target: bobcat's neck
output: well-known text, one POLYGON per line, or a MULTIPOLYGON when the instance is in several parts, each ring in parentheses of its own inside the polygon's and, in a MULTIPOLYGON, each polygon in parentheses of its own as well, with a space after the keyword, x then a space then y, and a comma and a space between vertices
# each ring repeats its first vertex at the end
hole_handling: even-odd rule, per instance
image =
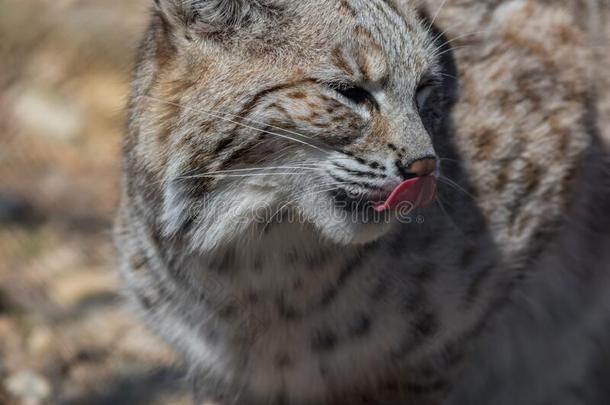
POLYGON ((232 243, 224 244, 213 252, 207 252, 195 258, 199 265, 203 267, 207 273, 217 274, 221 277, 230 276, 237 288, 248 286, 266 290, 289 291, 296 286, 298 290, 303 283, 310 284, 313 289, 316 284, 321 286, 327 283, 335 283, 345 263, 369 249, 371 245, 338 245, 324 238, 315 228, 308 224, 289 222, 258 226, 242 235, 232 243))

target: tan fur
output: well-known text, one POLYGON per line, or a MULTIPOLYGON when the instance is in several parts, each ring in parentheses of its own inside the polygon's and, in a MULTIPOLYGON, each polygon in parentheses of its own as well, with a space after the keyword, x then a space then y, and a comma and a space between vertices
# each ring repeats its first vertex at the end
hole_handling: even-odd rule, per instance
POLYGON ((194 369, 200 400, 219 399, 229 404, 297 403, 352 404, 388 397, 387 403, 433 403, 447 393, 449 375, 513 286, 513 272, 527 271, 562 229, 567 212, 571 212, 585 157, 595 145, 590 89, 592 56, 579 17, 545 2, 522 0, 483 3, 475 0, 342 0, 193 2, 159 0, 135 78, 125 150, 125 186, 117 232, 126 284, 148 323, 181 351, 194 369), (415 162, 438 157, 448 180, 440 187, 450 212, 441 203, 423 214, 424 221, 413 227, 338 220, 324 210, 329 191, 354 192, 387 192, 406 179, 415 162), (429 118, 418 106, 418 96, 430 75, 446 85, 429 118), (457 55, 459 78, 452 77, 450 51, 431 21, 446 30, 457 55), (252 219, 252 209, 272 207, 273 214, 262 227, 252 219), (453 101, 451 85, 458 78, 460 98, 453 113, 454 129, 446 116, 453 101), (453 153, 466 170, 452 169, 442 153, 453 153), (282 219, 298 211, 307 221, 287 224, 282 219), (374 295, 367 290, 382 280, 374 295), (370 325, 379 321, 382 335, 370 325), (205 288, 220 285, 215 295, 205 288), (342 333, 353 337, 344 344, 342 333))

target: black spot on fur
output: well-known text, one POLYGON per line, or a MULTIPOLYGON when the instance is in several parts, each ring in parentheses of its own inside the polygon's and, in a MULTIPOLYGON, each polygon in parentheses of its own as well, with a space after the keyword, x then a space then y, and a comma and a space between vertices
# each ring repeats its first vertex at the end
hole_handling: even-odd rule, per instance
POLYGON ((363 165, 368 165, 368 164, 367 160, 364 159, 360 157, 356 157, 355 160, 359 163, 363 165))
POLYGON ((479 296, 482 285, 493 273, 494 269, 498 266, 495 264, 490 264, 480 269, 470 283, 464 298, 465 304, 471 304, 475 302, 479 296))
POLYGON ((428 305, 428 295, 426 290, 423 286, 419 285, 414 291, 409 292, 405 299, 404 304, 404 308, 406 315, 411 315, 416 312, 420 311, 428 305))
POLYGON ((413 274, 413 278, 419 283, 426 283, 431 281, 435 278, 437 267, 432 263, 428 262, 424 262, 413 274))
POLYGON ((434 334, 438 331, 439 327, 439 322, 437 317, 432 313, 428 312, 424 313, 415 320, 413 326, 417 334, 422 337, 427 338, 434 334))
POLYGON ((363 404, 373 404, 375 403, 371 397, 367 395, 361 395, 360 398, 360 403, 363 404))
POLYGON ((275 361, 275 366, 279 369, 283 370, 284 369, 292 368, 294 365, 294 360, 287 354, 283 353, 277 355, 275 361))
POLYGON ((303 314, 291 305, 287 303, 285 297, 281 296, 276 299, 276 304, 278 312, 281 318, 285 320, 292 321, 302 318, 303 314))
POLYGON ((412 328, 397 349, 391 352, 391 356, 399 358, 409 355, 416 350, 437 332, 439 328, 439 323, 437 317, 433 314, 429 312, 423 312, 415 318, 412 324, 412 328))
POLYGON ((329 287, 324 293, 321 300, 320 301, 320 306, 324 308, 327 307, 334 301, 338 294, 338 288, 334 287, 329 287))
POLYGON ((312 255, 308 255, 306 258, 306 266, 310 269, 316 270, 327 262, 329 258, 330 254, 331 253, 327 251, 323 251, 318 254, 312 255))
POLYGON ((303 288, 303 280, 299 278, 298 278, 294 280, 292 287, 294 291, 301 291, 303 288))
POLYGON ((287 396, 286 392, 283 391, 278 394, 277 395, 275 401, 272 403, 275 405, 287 405, 290 403, 287 396))
POLYGON ((413 394, 420 395, 424 395, 438 393, 446 390, 449 388, 449 384, 445 381, 441 380, 436 381, 425 384, 406 384, 401 386, 401 388, 413 394))
MULTIPOLYGON (((353 176, 358 177, 362 177, 372 179, 377 179, 379 178, 384 179, 388 176, 382 173, 368 172, 358 170, 350 169, 341 164, 335 163, 335 166, 339 169, 353 176)), ((365 161, 364 164, 366 163, 365 161)))
POLYGON ((219 312, 219 316, 224 319, 234 319, 238 313, 238 309, 236 304, 234 303, 230 303, 222 308, 219 312))
POLYGON ((225 252, 219 255, 210 262, 210 267, 218 271, 224 271, 229 270, 235 267, 236 259, 236 255, 234 249, 230 249, 225 252))
POLYGON ((387 383, 385 387, 385 390, 389 392, 395 392, 399 390, 400 388, 399 384, 396 382, 389 382, 391 383, 387 383))
POLYGON ((459 265, 461 269, 465 269, 470 267, 475 259, 477 255, 477 251, 476 247, 471 246, 466 248, 463 252, 459 262, 459 265))
POLYGON ((311 347, 314 352, 328 352, 333 350, 337 346, 338 340, 337 335, 333 331, 326 329, 316 332, 311 341, 311 347))
POLYGON ((131 269, 135 271, 141 270, 145 267, 148 262, 148 259, 143 253, 139 252, 131 256, 130 261, 131 269))
POLYGON ((260 298, 256 291, 251 291, 247 293, 246 298, 249 304, 251 305, 255 305, 259 303, 260 302, 260 298))
POLYGON ((327 377, 328 373, 328 370, 325 364, 320 364, 319 367, 319 371, 321 376, 323 377, 327 377))
POLYGON ((387 170, 386 169, 386 167, 380 163, 375 161, 371 162, 369 162, 368 165, 371 168, 375 170, 379 169, 383 171, 387 170))
POLYGON ((135 296, 139 303, 143 308, 147 310, 151 310, 155 305, 155 303, 153 299, 147 296, 144 292, 139 291, 135 291, 135 296))
POLYGON ((223 139, 219 142, 214 150, 213 155, 217 156, 228 148, 234 141, 236 137, 234 134, 223 139))
POLYGON ((260 255, 256 257, 253 264, 253 268, 254 272, 258 273, 262 272, 263 268, 263 260, 261 256, 260 255))
MULTIPOLYGON (((329 173, 329 176, 338 183, 342 183, 346 185, 349 185, 364 189, 375 190, 381 190, 380 187, 365 183, 361 182, 352 181, 348 179, 329 173)), ((340 202, 345 202, 345 201, 349 202, 354 199, 349 197, 345 191, 345 190, 341 189, 339 193, 332 193, 336 200, 340 202)), ((357 200, 360 201, 360 199, 357 200)))
POLYGON ((349 333, 350 337, 355 338, 359 338, 365 336, 371 330, 372 324, 371 320, 369 316, 365 314, 360 314, 352 323, 350 327, 349 333))
POLYGON ((360 268, 361 261, 363 256, 362 252, 348 262, 342 269, 337 280, 335 285, 328 288, 324 293, 322 297, 318 306, 319 309, 324 309, 331 305, 335 300, 339 294, 342 289, 356 270, 360 268))
POLYGON ((379 301, 384 298, 387 294, 389 290, 388 282, 386 279, 382 278, 377 281, 375 286, 373 290, 371 291, 370 296, 373 301, 379 301))
POLYGON ((288 264, 292 266, 296 265, 296 264, 300 263, 301 256, 299 251, 295 248, 293 248, 288 251, 285 255, 285 259, 288 264))

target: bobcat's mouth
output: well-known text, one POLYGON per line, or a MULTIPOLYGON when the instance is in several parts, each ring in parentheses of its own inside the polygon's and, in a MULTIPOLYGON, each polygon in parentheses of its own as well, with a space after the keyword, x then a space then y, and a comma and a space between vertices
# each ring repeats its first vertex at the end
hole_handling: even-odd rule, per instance
POLYGON ((433 203, 436 197, 437 189, 437 179, 436 175, 428 175, 409 179, 397 185, 391 185, 384 191, 378 190, 372 191, 368 190, 364 191, 356 192, 349 191, 343 188, 332 192, 333 197, 341 206, 349 211, 373 211, 379 213, 383 213, 391 211, 408 209, 410 210, 422 207, 427 207, 433 203))
POLYGON ((403 182, 396 187, 386 199, 377 203, 373 206, 376 212, 384 212, 390 210, 394 210, 403 206, 413 209, 421 207, 426 207, 433 203, 436 197, 437 189, 437 179, 434 174, 410 179, 403 182))

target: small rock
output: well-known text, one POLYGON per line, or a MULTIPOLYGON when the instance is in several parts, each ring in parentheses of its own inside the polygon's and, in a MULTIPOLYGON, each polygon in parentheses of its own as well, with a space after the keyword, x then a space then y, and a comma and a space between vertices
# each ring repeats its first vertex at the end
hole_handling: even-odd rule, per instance
POLYGON ((30 371, 20 371, 11 375, 6 379, 4 384, 7 391, 12 395, 29 403, 36 403, 42 401, 50 396, 51 392, 51 388, 48 382, 41 376, 30 371))
POLYGON ((16 305, 6 291, 0 289, 0 315, 9 314, 15 313, 17 309, 16 305))
POLYGON ((48 92, 36 89, 24 89, 15 96, 14 114, 20 124, 25 128, 35 133, 62 140, 67 141, 75 138, 79 135, 83 125, 81 113, 78 106, 65 99, 60 98, 48 92))
POLYGON ((28 338, 27 343, 28 349, 31 354, 37 356, 41 356, 51 351, 53 344, 53 334, 51 330, 44 327, 40 327, 33 331, 28 338))
POLYGON ((16 223, 26 225, 33 225, 40 220, 37 212, 29 201, 23 197, 16 195, 4 193, 0 192, 0 224, 6 223, 11 224, 16 223))

